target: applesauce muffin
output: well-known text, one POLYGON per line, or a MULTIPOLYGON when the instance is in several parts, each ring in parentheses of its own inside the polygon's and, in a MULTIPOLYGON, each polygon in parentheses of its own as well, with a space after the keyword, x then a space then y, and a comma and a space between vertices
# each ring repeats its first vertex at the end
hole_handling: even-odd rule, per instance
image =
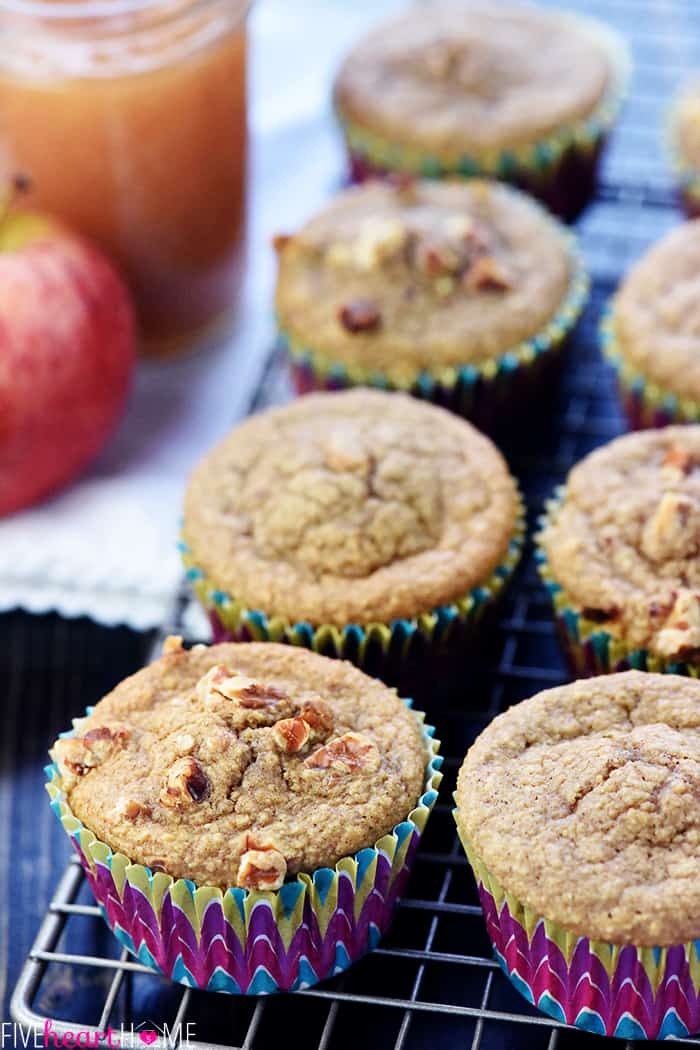
POLYGON ((572 236, 524 194, 496 182, 478 179, 465 183, 405 179, 394 183, 376 181, 341 192, 295 234, 276 238, 279 265, 276 295, 278 325, 300 393, 316 388, 337 389, 357 385, 404 390, 447 407, 487 430, 512 422, 515 413, 527 417, 543 379, 577 320, 587 297, 588 281, 572 236))
POLYGON ((605 25, 567 13, 511 4, 418 3, 376 27, 353 47, 339 71, 334 88, 335 109, 345 136, 353 176, 359 180, 372 173, 398 172, 431 177, 489 175, 513 182, 542 199, 552 210, 566 218, 575 218, 593 193, 600 152, 617 116, 628 73, 629 60, 624 43, 605 25))
POLYGON ((669 123, 669 132, 674 172, 681 201, 688 215, 694 217, 700 215, 700 79, 696 75, 683 86, 672 107, 669 123))
POLYGON ((287 646, 259 644, 182 647, 180 639, 170 638, 161 659, 122 682, 53 746, 50 791, 66 831, 72 836, 99 901, 123 943, 178 981, 184 977, 169 944, 169 922, 183 895, 194 901, 192 929, 175 931, 191 951, 182 963, 197 986, 247 992, 262 991, 256 973, 262 939, 294 909, 295 923, 280 934, 289 937, 299 925, 300 945, 311 936, 306 975, 279 956, 273 939, 266 967, 276 991, 326 977, 340 959, 322 943, 329 929, 338 929, 348 964, 371 945, 369 921, 384 931, 438 786, 436 746, 421 719, 387 687, 347 664, 287 646), (363 894, 373 893, 373 882, 381 900, 361 917, 363 894), (268 901, 257 922, 251 915, 258 900, 268 901), (356 923, 347 923, 357 893, 356 923), (215 948, 222 935, 229 954, 215 948), (379 863, 378 842, 388 855, 379 863), (335 907, 345 910, 339 927, 335 907), (314 898, 323 885, 323 902, 314 898), (360 869, 350 857, 361 856, 360 869))
POLYGON ((182 550, 196 593, 210 615, 216 639, 285 641, 349 660, 395 682, 413 654, 423 665, 449 647, 460 653, 517 564, 522 540, 522 507, 516 484, 495 445, 469 424, 443 410, 400 394, 360 390, 334 394, 316 394, 259 414, 238 425, 195 469, 186 492, 182 550))
POLYGON ((687 424, 623 436, 592 452, 573 468, 562 491, 549 504, 538 538, 540 570, 551 597, 565 647, 576 674, 596 674, 633 667, 641 670, 668 671, 698 676, 700 665, 700 426, 687 424))
POLYGON ((627 276, 614 298, 602 329, 603 349, 616 370, 622 403, 632 428, 663 426, 671 422, 700 422, 700 220, 685 223, 671 231, 646 253, 627 276))
POLYGON ((490 724, 468 752, 458 778, 455 814, 458 830, 474 872, 489 933, 502 968, 525 998, 559 1020, 608 1036, 652 1039, 692 1034, 700 1029, 700 978, 693 962, 700 930, 700 813, 696 802, 700 788, 700 682, 681 677, 628 671, 547 690, 509 709, 490 724))

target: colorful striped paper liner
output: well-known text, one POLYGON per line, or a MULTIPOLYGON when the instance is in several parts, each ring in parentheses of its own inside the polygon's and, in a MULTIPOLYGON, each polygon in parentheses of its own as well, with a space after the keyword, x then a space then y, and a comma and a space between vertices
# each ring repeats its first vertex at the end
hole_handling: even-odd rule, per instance
POLYGON ((334 867, 299 875, 275 892, 197 886, 194 882, 151 871, 101 842, 71 811, 56 763, 46 767, 52 808, 76 850, 104 918, 119 941, 143 964, 176 982, 190 987, 233 994, 256 995, 303 989, 342 972, 377 945, 390 926, 396 903, 405 885, 422 834, 438 793, 442 760, 433 727, 424 724, 424 715, 417 711, 428 758, 423 793, 408 817, 370 847, 342 859, 334 867))
POLYGON ((437 404, 477 423, 483 429, 491 430, 507 422, 513 408, 523 413, 542 385, 539 381, 544 368, 555 360, 578 321, 588 299, 590 283, 575 238, 557 224, 558 233, 564 238, 571 261, 572 275, 566 295, 555 315, 543 330, 496 357, 472 364, 438 367, 431 371, 407 371, 390 373, 333 360, 322 348, 311 348, 279 323, 279 340, 289 359, 297 388, 301 394, 317 390, 340 390, 358 386, 368 386, 386 390, 401 390, 421 399, 437 404))
MULTIPOLYGON (((566 175, 566 166, 576 168, 576 182, 583 182, 583 172, 593 167, 588 180, 592 192, 595 166, 602 147, 619 114, 625 94, 631 67, 630 51, 620 36, 602 24, 576 15, 575 23, 586 29, 603 47, 610 60, 610 83, 600 102, 588 117, 565 124, 540 140, 518 144, 504 149, 490 149, 478 154, 465 154, 448 161, 431 152, 396 144, 362 126, 344 114, 336 96, 334 108, 356 170, 366 169, 367 174, 402 172, 429 178, 490 176, 526 187, 546 200, 559 178, 566 175)), ((569 195, 562 193, 563 200, 569 195)))
POLYGON ((674 423, 694 423, 700 421, 700 401, 681 397, 672 392, 665 390, 653 381, 647 379, 624 359, 615 331, 614 309, 610 306, 601 320, 600 335, 602 352, 615 371, 621 403, 631 429, 659 428, 674 423))
MULTIPOLYGON (((604 626, 586 617, 581 606, 577 605, 554 576, 538 532, 535 538, 537 544, 535 554, 539 573, 551 600, 559 637, 572 675, 577 678, 634 669, 643 671, 700 677, 700 661, 669 660, 646 649, 630 647, 615 631, 614 625, 604 626)), ((555 518, 565 493, 565 487, 559 487, 546 505, 546 513, 538 520, 541 532, 555 518)))
POLYGON ((506 890, 490 872, 463 836, 457 819, 458 831, 476 880, 485 922, 498 962, 508 978, 526 1000, 556 1020, 593 1033, 627 1039, 662 1039, 692 1035, 700 1032, 700 939, 672 946, 646 947, 601 942, 577 934, 533 911, 506 890))
POLYGON ((482 584, 473 588, 460 598, 413 618, 400 618, 387 623, 349 624, 342 627, 326 624, 316 626, 306 622, 292 622, 280 617, 269 616, 262 610, 250 610, 228 593, 219 589, 196 563, 194 556, 184 537, 178 544, 185 566, 188 579, 211 622, 215 641, 273 641, 305 647, 326 656, 348 660, 380 677, 397 677, 392 673, 401 667, 417 649, 425 660, 453 646, 463 646, 473 637, 487 612, 492 610, 511 578, 521 556, 525 534, 525 511, 521 498, 514 532, 504 559, 482 584))

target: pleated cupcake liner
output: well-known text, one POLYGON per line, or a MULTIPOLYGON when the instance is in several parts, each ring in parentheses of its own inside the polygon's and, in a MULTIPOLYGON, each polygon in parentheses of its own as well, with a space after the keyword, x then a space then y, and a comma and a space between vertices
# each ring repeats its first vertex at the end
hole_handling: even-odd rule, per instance
POLYGON ((506 556, 481 584, 454 601, 434 608, 416 617, 364 624, 351 623, 341 627, 329 624, 316 625, 306 622, 292 622, 281 617, 268 616, 264 611, 248 609, 232 595, 219 589, 197 564, 191 549, 183 537, 179 543, 188 581, 209 617, 215 641, 273 641, 304 647, 326 656, 348 660, 366 672, 394 684, 403 678, 402 672, 410 664, 429 665, 445 653, 464 650, 478 633, 488 613, 492 612, 515 571, 521 556, 525 535, 525 512, 523 502, 519 499, 518 514, 506 556))
POLYGON ((458 823, 459 835, 475 877, 488 934, 503 972, 527 1001, 557 1021, 597 1034, 627 1039, 661 1039, 693 1035, 700 1031, 700 939, 672 946, 648 947, 607 943, 576 934, 560 924, 542 916, 508 892, 490 872, 463 835, 458 823))
MULTIPOLYGON (((540 575, 551 601, 558 634, 571 673, 576 678, 587 677, 633 669, 643 671, 700 677, 700 661, 667 659, 644 648, 632 647, 612 629, 608 629, 586 616, 583 608, 575 603, 555 577, 538 533, 535 537, 536 543, 535 557, 540 575)), ((545 514, 539 520, 540 532, 555 518, 561 506, 565 490, 561 486, 547 505, 545 514)))
MULTIPOLYGON (((374 845, 338 861, 337 866, 299 875, 274 892, 200 886, 187 879, 176 879, 136 863, 99 840, 71 811, 56 763, 46 768, 51 805, 79 858, 103 916, 119 943, 150 969, 188 987, 239 995, 259 995, 306 988, 344 971, 376 945, 388 929, 411 868, 422 833, 438 795, 442 760, 433 727, 425 724, 423 713, 414 711, 423 735, 427 758, 423 793, 412 812, 374 845)), ((76 720, 67 737, 79 730, 81 720, 76 720)))
POLYGON ((634 430, 663 427, 673 423, 694 423, 700 421, 700 401, 680 397, 649 380, 625 361, 615 331, 613 310, 609 309, 602 319, 600 329, 601 346, 604 356, 615 370, 620 401, 630 428, 634 430))
POLYGON ((467 153, 448 161, 429 151, 399 145, 367 129, 346 115, 336 96, 333 106, 347 146, 351 176, 354 181, 399 172, 427 178, 468 178, 478 176, 490 176, 516 185, 542 200, 555 213, 568 220, 575 218, 593 194, 600 155, 623 103, 631 66, 629 51, 621 38, 606 27, 577 16, 577 24, 586 26, 589 33, 602 44, 609 58, 612 72, 609 86, 599 104, 589 117, 566 124, 541 139, 504 149, 490 149, 477 155, 467 153))
POLYGON ((543 380, 559 362, 564 345, 576 326, 588 298, 590 282, 574 238, 557 225, 558 232, 565 240, 572 264, 572 277, 565 297, 553 318, 540 332, 497 357, 474 364, 390 374, 381 370, 336 361, 321 348, 312 348, 279 325, 279 341, 288 358, 297 390, 303 394, 315 390, 337 391, 359 386, 407 392, 419 399, 436 404, 472 421, 483 430, 493 432, 513 423, 517 416, 526 416, 527 410, 538 393, 549 386, 543 380))

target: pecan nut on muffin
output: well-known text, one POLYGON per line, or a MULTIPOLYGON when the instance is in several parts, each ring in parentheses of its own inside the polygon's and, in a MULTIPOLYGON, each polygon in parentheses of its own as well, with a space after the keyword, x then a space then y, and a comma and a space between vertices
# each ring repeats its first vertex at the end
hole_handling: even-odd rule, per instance
POLYGON ((700 79, 696 76, 683 86, 672 107, 669 123, 669 133, 674 173, 681 201, 689 217, 700 217, 700 79))
POLYGON ((361 179, 372 173, 400 172, 432 177, 488 175, 519 184, 565 218, 575 217, 593 193, 600 151, 617 117, 630 65, 625 45, 609 28, 592 20, 526 5, 436 3, 415 5, 378 27, 354 46, 339 71, 334 88, 335 109, 345 136, 354 178, 361 179))
POLYGON ((343 970, 374 945, 387 928, 437 791, 439 760, 431 729, 390 689, 347 664, 286 646, 253 644, 182 649, 180 639, 168 639, 162 658, 121 683, 53 746, 48 788, 54 808, 78 853, 103 914, 119 940, 143 962, 181 984, 239 994, 254 994, 305 987, 343 970))
POLYGON ((603 349, 616 371, 621 399, 630 425, 633 429, 666 425, 671 422, 700 422, 700 219, 681 225, 662 238, 634 267, 615 296, 602 327, 603 349))
POLYGON ((580 675, 634 668, 655 671, 669 671, 697 676, 700 671, 700 426, 688 424, 623 436, 588 455, 572 470, 562 491, 549 503, 538 540, 541 574, 549 591, 563 642, 574 671, 580 675))
POLYGON ((700 682, 682 677, 628 671, 547 690, 510 708, 491 723, 468 752, 458 778, 455 814, 458 830, 475 875, 488 931, 505 974, 528 1000, 558 1020, 601 1034, 629 1039, 685 1036, 700 1031, 700 971, 697 960, 700 920, 700 682))
POLYGON ((276 238, 279 266, 276 296, 277 323, 301 393, 315 388, 338 389, 355 385, 404 390, 447 407, 489 431, 511 425, 515 416, 532 417, 532 402, 582 311, 589 286, 573 237, 533 201, 512 188, 487 180, 439 183, 407 179, 397 183, 372 182, 340 193, 294 235, 276 238))
POLYGON ((252 417, 235 428, 195 469, 186 494, 182 549, 189 577, 210 618, 216 639, 283 641, 346 658, 388 680, 410 682, 414 662, 434 672, 432 661, 448 650, 461 656, 483 617, 505 585, 519 557, 523 529, 521 500, 503 457, 490 440, 457 416, 404 395, 359 389, 343 393, 314 394, 252 417))

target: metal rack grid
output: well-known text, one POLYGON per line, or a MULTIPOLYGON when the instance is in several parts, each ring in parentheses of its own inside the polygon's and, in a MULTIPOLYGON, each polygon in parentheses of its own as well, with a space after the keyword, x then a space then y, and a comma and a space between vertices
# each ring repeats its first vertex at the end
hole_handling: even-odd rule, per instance
MULTIPOLYGON (((56 1032, 166 1026, 173 1046, 188 1038, 193 1050, 221 1047, 256 1050, 269 1047, 282 1035, 289 1048, 337 1050, 356 1045, 358 1036, 370 1039, 372 1047, 411 1050, 423 1048, 495 1048, 569 1050, 603 1045, 605 1041, 557 1024, 528 1006, 510 985, 493 960, 481 919, 475 888, 454 829, 450 801, 458 766, 472 739, 497 712, 538 690, 566 680, 548 607, 529 547, 494 632, 494 649, 489 668, 465 684, 464 697, 431 710, 447 757, 442 797, 429 824, 408 888, 391 931, 378 949, 344 975, 305 992, 250 1000, 187 990, 161 979, 120 951, 91 900, 77 859, 68 863, 17 983, 10 1008, 14 1021, 41 1028, 49 1017, 56 1032)), ((527 497, 531 528, 548 494, 582 455, 623 430, 610 375, 597 350, 597 326, 601 310, 620 276, 640 253, 678 219, 660 140, 660 118, 670 93, 687 69, 700 65, 700 32, 693 33, 694 4, 689 0, 581 0, 580 9, 607 17, 632 41, 637 70, 628 111, 608 156, 598 199, 577 225, 594 280, 593 296, 569 356, 560 389, 552 394, 552 412, 506 453, 527 497)), ((284 363, 272 354, 250 405, 252 411, 289 396, 284 363)), ((182 591, 173 622, 162 635, 187 623, 189 595, 182 591)))

